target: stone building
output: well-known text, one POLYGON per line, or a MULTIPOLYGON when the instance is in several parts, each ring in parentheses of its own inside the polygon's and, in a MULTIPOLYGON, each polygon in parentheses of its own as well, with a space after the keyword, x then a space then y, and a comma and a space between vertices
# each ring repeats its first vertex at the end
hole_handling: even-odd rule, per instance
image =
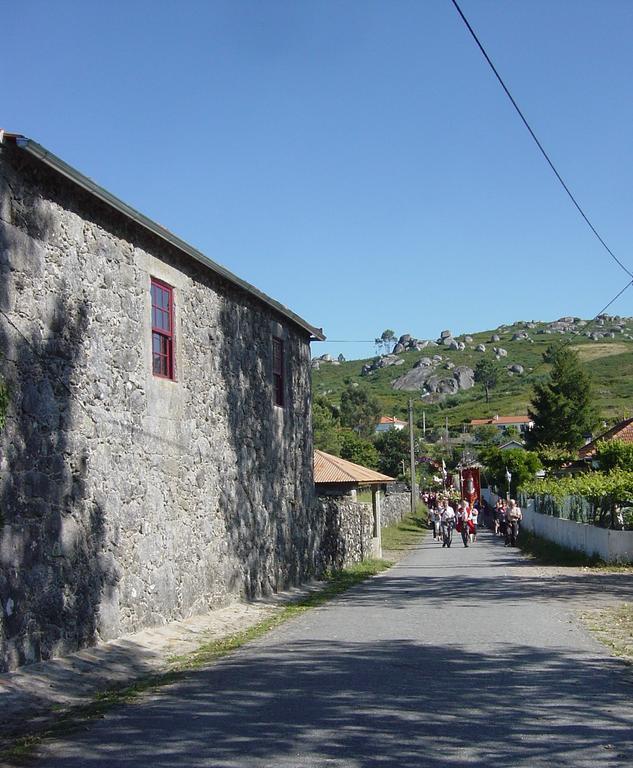
POLYGON ((10 388, 9 414, 0 440, 0 669, 4 670, 199 612, 239 597, 267 593, 313 574, 317 557, 310 412, 310 340, 324 338, 322 332, 111 195, 34 142, 14 134, 0 133, 0 374, 10 388))

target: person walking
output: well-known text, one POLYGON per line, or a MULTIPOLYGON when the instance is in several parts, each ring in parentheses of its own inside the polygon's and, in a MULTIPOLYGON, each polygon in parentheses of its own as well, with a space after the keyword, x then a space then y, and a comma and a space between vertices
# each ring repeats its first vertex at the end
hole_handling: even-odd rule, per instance
POLYGON ((478 525, 479 515, 479 505, 478 501, 475 501, 472 507, 471 512, 471 541, 472 543, 476 542, 477 536, 478 525))
POLYGON ((515 500, 511 498, 506 515, 506 521, 505 546, 516 546, 519 533, 519 525, 522 518, 522 513, 515 500))
POLYGON ((450 548, 452 539, 452 531, 455 521, 455 511, 449 504, 447 499, 444 499, 442 503, 441 516, 442 540, 442 547, 446 547, 450 548))

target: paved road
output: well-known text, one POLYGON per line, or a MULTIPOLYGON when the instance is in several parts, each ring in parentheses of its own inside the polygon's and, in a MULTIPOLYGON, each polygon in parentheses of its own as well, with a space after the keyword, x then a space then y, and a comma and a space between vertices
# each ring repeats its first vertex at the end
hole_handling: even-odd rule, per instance
POLYGON ((447 551, 428 539, 395 567, 328 604, 285 625, 214 666, 147 698, 142 704, 121 708, 72 737, 47 746, 36 765, 56 768, 204 766, 260 768, 290 766, 417 768, 428 766, 629 766, 633 765, 633 680, 620 661, 611 658, 572 618, 580 594, 541 580, 537 569, 487 534, 476 545, 465 550, 458 541, 447 551))

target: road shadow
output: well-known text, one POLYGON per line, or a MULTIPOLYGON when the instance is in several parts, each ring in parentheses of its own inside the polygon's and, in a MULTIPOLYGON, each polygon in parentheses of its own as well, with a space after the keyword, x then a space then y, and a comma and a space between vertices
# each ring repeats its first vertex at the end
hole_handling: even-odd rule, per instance
POLYGON ((401 640, 374 643, 299 641, 272 646, 255 644, 217 665, 165 690, 142 706, 122 709, 44 757, 47 768, 74 768, 106 765, 110 768, 137 765, 186 766, 389 766, 405 768, 475 764, 489 766, 545 766, 628 765, 633 759, 633 722, 630 699, 633 688, 623 681, 620 663, 562 649, 541 650, 516 644, 482 654, 462 647, 434 647, 401 640))

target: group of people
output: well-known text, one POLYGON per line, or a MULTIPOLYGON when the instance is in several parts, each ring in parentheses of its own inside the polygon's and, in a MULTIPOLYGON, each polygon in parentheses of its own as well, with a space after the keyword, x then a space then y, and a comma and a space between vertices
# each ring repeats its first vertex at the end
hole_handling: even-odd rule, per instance
MULTIPOLYGON (((424 494, 423 498, 429 510, 429 524, 432 531, 434 540, 442 543, 442 547, 450 547, 452 542, 452 534, 453 528, 460 533, 464 548, 476 542, 480 518, 483 522, 485 509, 481 507, 479 501, 475 500, 472 504, 466 500, 456 500, 446 496, 429 493, 424 494)), ((511 499, 507 502, 501 498, 496 503, 492 516, 495 536, 504 537, 505 546, 516 546, 522 514, 515 500, 511 499)))
POLYGON ((505 539, 505 546, 515 546, 518 538, 519 528, 522 517, 522 513, 515 500, 511 498, 508 503, 500 497, 495 506, 493 514, 494 534, 505 539))
POLYGON ((476 541, 479 520, 480 506, 477 500, 471 505, 467 500, 458 501, 455 508, 452 504, 456 503, 447 497, 437 497, 433 500, 429 499, 427 503, 429 511, 429 523, 432 529, 434 541, 441 541, 443 547, 450 547, 452 542, 452 531, 454 527, 461 535, 464 546, 467 547, 476 541))

